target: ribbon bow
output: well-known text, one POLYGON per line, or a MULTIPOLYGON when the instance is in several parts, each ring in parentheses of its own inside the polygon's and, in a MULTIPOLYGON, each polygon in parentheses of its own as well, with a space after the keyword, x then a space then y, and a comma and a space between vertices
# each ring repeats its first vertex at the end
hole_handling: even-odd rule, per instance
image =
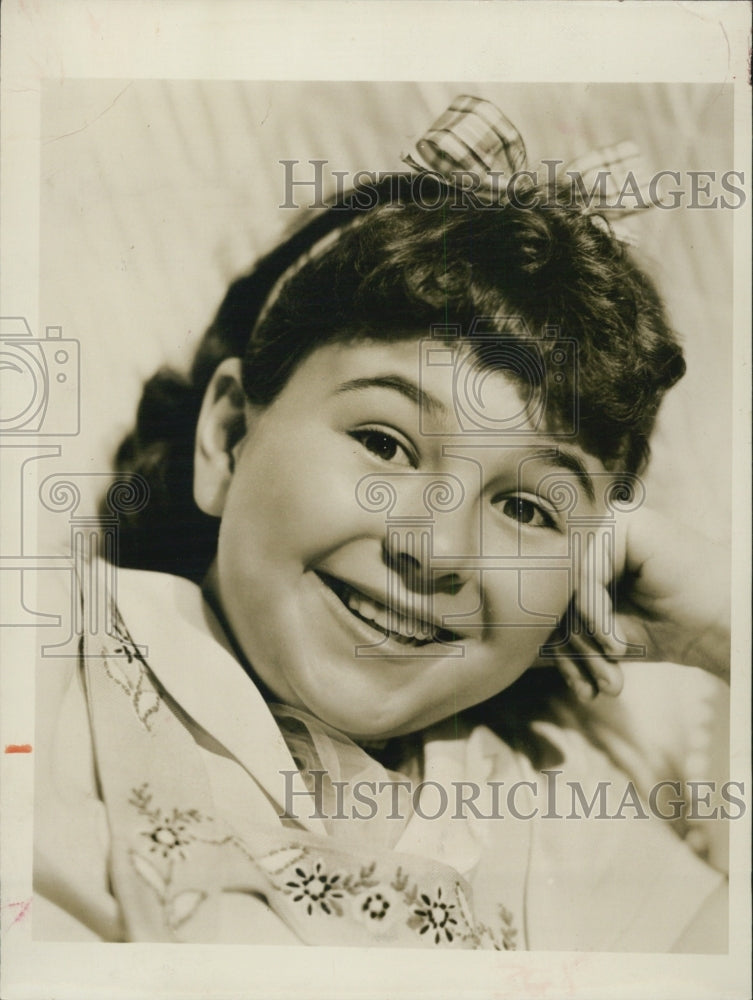
MULTIPOLYGON (((416 143, 414 151, 401 157, 417 173, 437 175, 446 183, 457 188, 464 175, 473 174, 479 184, 471 189, 475 198, 487 205, 500 204, 505 187, 500 182, 504 177, 509 184, 510 178, 527 167, 527 155, 522 137, 511 121, 491 101, 468 95, 459 95, 416 143)), ((637 146, 632 141, 623 141, 614 146, 600 148, 580 156, 557 172, 557 178, 578 192, 582 211, 598 226, 608 229, 622 242, 633 244, 637 242, 632 226, 633 218, 658 200, 645 178, 645 166, 637 146)))

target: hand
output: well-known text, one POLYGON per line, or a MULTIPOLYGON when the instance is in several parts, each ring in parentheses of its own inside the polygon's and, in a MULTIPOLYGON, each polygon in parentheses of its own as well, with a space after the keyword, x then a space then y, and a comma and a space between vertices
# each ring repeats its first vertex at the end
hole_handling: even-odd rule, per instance
POLYGON ((556 653, 553 660, 582 701, 600 692, 616 695, 623 687, 620 660, 638 658, 648 661, 665 661, 703 668, 728 681, 729 677, 730 633, 730 555, 726 547, 645 507, 617 516, 612 536, 608 524, 580 560, 566 643, 556 653))
POLYGON ((645 644, 647 660, 661 660, 703 668, 724 679, 729 680, 731 595, 730 552, 726 546, 649 509, 641 508, 620 518, 624 525, 617 535, 619 543, 616 555, 614 575, 617 581, 615 613, 616 633, 629 642, 645 644))

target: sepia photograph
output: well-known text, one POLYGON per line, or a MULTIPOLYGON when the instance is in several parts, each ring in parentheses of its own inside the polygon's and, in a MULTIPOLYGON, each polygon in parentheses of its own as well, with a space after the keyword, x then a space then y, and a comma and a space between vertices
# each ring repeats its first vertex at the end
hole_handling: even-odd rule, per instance
MULTIPOLYGON (((645 65, 631 75, 567 62, 567 70, 494 72, 489 54, 433 61, 430 51, 451 52, 461 4, 406 4, 406 27, 438 14, 415 43, 423 58, 381 57, 374 35, 361 69, 344 48, 361 15, 373 26, 378 4, 312 4, 343 32, 320 31, 318 52, 303 60, 307 11, 286 37, 280 6, 222 4, 219 28, 201 2, 134 8, 145 54, 89 61, 95 37, 116 41, 114 4, 69 4, 70 22, 42 3, 39 23, 81 32, 82 46, 38 76, 22 128, 24 73, 4 77, 2 355, 3 544, 0 565, 3 660, 3 997, 102 996, 198 996, 584 996, 606 982, 609 996, 743 997, 749 986, 749 437, 749 134, 740 135, 751 97, 734 75, 645 65), (292 45, 252 64, 212 53, 212 30, 234 56, 233 25, 292 45), (22 239, 12 227, 25 209, 34 213, 22 239), (163 30, 186 43, 179 62, 172 52, 163 30)), ((738 58, 744 19, 726 3, 718 21, 692 27, 716 54, 719 28, 738 58)), ((524 22, 522 4, 469 5, 474 26, 524 22)), ((637 47, 636 5, 580 4, 572 25, 624 9, 637 47)), ((15 60, 25 37, 21 5, 3 18, 15 60)), ((396 7, 381 5, 393 31, 402 23, 396 7)), ((667 6, 645 5, 658 30, 667 6)), ((559 18, 562 4, 528 4, 559 18)))

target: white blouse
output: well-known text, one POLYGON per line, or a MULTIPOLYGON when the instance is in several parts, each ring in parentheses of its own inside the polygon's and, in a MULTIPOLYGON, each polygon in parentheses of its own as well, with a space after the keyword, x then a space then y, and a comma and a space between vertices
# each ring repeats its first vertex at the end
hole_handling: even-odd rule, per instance
POLYGON ((627 776, 571 718, 535 726, 562 761, 544 774, 489 729, 452 720, 423 734, 423 776, 419 786, 393 787, 394 775, 349 741, 311 719, 293 719, 314 749, 312 761, 340 771, 339 799, 318 800, 298 769, 282 731, 286 712, 269 708, 235 656, 199 588, 185 580, 161 574, 120 570, 113 635, 87 634, 78 657, 39 660, 37 682, 34 938, 45 940, 152 940, 611 951, 668 951, 724 877, 707 865, 639 798, 627 776))

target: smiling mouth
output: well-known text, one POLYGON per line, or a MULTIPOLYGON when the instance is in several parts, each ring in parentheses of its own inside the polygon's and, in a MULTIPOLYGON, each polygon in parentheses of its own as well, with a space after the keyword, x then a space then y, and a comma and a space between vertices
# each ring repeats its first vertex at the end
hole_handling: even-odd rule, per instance
POLYGON ((351 614, 383 635, 402 644, 412 646, 424 646, 433 643, 450 643, 459 641, 462 636, 452 631, 424 620, 415 615, 406 615, 392 607, 387 606, 340 580, 321 572, 316 572, 319 579, 332 591, 351 614))

